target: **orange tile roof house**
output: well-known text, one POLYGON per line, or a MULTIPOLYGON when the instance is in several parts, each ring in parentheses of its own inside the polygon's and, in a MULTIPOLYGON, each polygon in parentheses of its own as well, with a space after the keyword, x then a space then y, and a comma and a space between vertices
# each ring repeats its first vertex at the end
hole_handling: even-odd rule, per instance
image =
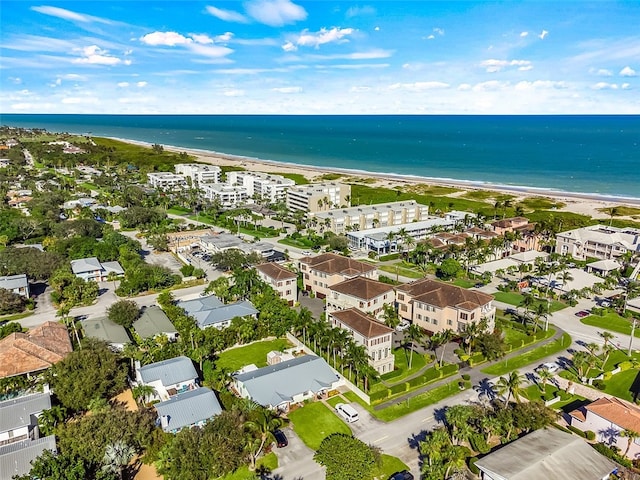
POLYGON ((328 312, 333 311, 351 308, 357 308, 376 317, 382 313, 384 304, 394 304, 395 300, 395 291, 391 285, 365 277, 356 277, 344 281, 330 287, 326 303, 328 312))
POLYGON ((61 360, 73 350, 66 326, 55 322, 47 322, 26 333, 14 333, 0 340, 0 378, 4 378, 41 371, 50 367, 61 360))
POLYGON ((341 282, 355 277, 362 276, 378 280, 378 269, 373 265, 332 253, 325 253, 315 256, 301 259, 299 266, 303 274, 303 280, 304 288, 308 291, 312 291, 320 298, 325 298, 329 292, 329 287, 341 282))
POLYGON ((352 308, 344 310, 336 311, 329 314, 329 320, 334 327, 339 327, 350 332, 353 338, 356 343, 365 347, 369 358, 369 364, 377 371, 381 374, 387 373, 394 370, 394 357, 392 347, 393 330, 356 308, 352 308))
POLYGON ((639 439, 631 439, 621 436, 621 432, 625 430, 640 432, 640 408, 615 397, 602 397, 585 406, 569 412, 570 424, 583 431, 593 431, 596 435, 596 440, 618 448, 623 454, 626 450, 630 439, 631 443, 626 457, 632 459, 640 458, 640 445, 636 443, 639 439))
POLYGON ((289 305, 293 305, 297 299, 297 274, 277 264, 271 262, 260 264, 255 267, 260 278, 272 287, 279 295, 279 296, 287 301, 289 305))
POLYGON ((396 299, 398 306, 398 312, 403 319, 408 320, 428 331, 435 333, 449 329, 455 332, 462 332, 467 324, 485 319, 488 325, 487 330, 493 331, 496 310, 492 303, 495 297, 478 291, 465 289, 448 283, 427 279, 422 279, 397 287, 396 292, 396 299))

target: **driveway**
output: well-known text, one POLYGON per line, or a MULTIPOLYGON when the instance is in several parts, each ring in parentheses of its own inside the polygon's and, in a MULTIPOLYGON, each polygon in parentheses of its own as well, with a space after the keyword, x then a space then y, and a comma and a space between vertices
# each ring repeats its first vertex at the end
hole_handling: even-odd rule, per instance
POLYGON ((282 448, 276 448, 273 450, 278 458, 279 467, 272 472, 271 478, 282 480, 325 480, 325 468, 316 463, 313 459, 314 451, 307 447, 291 428, 282 428, 289 442, 289 446, 282 448))
POLYGON ((301 291, 298 294, 298 300, 301 307, 305 307, 311 311, 313 317, 320 320, 321 314, 325 312, 325 303, 324 299, 320 299, 316 297, 313 298, 309 296, 303 295, 301 291))

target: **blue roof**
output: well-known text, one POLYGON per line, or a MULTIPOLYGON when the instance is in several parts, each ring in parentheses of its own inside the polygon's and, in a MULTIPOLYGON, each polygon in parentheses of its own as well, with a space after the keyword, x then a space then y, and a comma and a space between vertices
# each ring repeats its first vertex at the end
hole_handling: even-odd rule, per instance
POLYGON ((0 402, 0 432, 5 432, 29 425, 38 423, 32 416, 38 415, 43 411, 51 408, 51 400, 50 393, 39 393, 15 398, 0 402))
POLYGON ((261 405, 274 407, 282 403, 293 401, 294 396, 311 391, 315 393, 323 389, 329 388, 340 378, 322 358, 312 355, 305 355, 276 364, 234 376, 237 382, 242 384, 252 399, 261 405))
POLYGON ((198 375, 193 365, 193 362, 187 357, 182 356, 147 365, 138 369, 143 382, 146 384, 159 380, 165 387, 192 380, 197 379, 198 375))
POLYGON ((210 296, 177 303, 177 306, 184 309, 186 313, 196 320, 200 328, 204 328, 229 321, 234 318, 255 315, 259 313, 250 301, 241 301, 233 304, 225 305, 216 297, 210 296))
POLYGON ((0 447, 0 480, 6 480, 11 479, 15 475, 25 475, 32 469, 31 462, 41 455, 46 449, 56 453, 55 435, 52 435, 35 440, 25 440, 13 443, 0 447))
POLYGON ((224 305, 223 302, 214 295, 210 295, 210 296, 198 298, 190 300, 182 301, 177 302, 177 306, 185 310, 185 311, 189 316, 193 313, 205 310, 209 310, 217 308, 224 305))
POLYGON ((202 387, 178 395, 166 401, 155 404, 156 410, 160 418, 166 417, 168 424, 162 428, 168 432, 179 430, 185 427, 191 427, 207 420, 221 413, 222 409, 214 392, 208 388, 202 387))

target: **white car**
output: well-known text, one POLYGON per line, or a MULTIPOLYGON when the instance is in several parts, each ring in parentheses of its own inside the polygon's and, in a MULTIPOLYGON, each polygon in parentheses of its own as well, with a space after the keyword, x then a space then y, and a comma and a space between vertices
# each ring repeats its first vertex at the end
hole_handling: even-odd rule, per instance
POLYGON ((338 403, 335 407, 336 412, 348 423, 356 422, 359 418, 358 412, 350 405, 342 403, 338 403))
POLYGON ((553 374, 557 373, 560 369, 560 367, 557 363, 553 362, 546 362, 536 367, 535 371, 538 372, 542 370, 546 370, 553 374))
POLYGON ((313 254, 310 251, 306 250, 302 252, 302 255, 309 256, 313 254))
POLYGON ((400 331, 399 332, 407 330, 410 326, 410 323, 406 321, 401 321, 396 328, 396 331, 400 331))

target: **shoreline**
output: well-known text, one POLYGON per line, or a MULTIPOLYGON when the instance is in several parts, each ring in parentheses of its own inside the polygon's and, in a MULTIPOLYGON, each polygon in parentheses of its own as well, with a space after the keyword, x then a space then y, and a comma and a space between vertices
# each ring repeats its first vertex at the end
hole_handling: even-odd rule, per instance
MULTIPOLYGON (((467 191, 489 191, 507 195, 514 195, 518 201, 531 196, 548 198, 566 205, 557 211, 568 211, 588 215, 596 219, 609 218, 607 214, 598 211, 598 209, 625 205, 640 208, 640 197, 632 197, 593 193, 564 191, 541 187, 497 184, 479 181, 428 177, 369 171, 336 167, 317 167, 313 165, 270 160, 199 149, 161 144, 166 150, 177 153, 184 152, 197 158, 198 162, 216 165, 232 165, 267 173, 290 173, 301 174, 311 181, 328 173, 333 173, 362 178, 375 178, 377 183, 370 185, 389 188, 424 185, 449 187, 467 191)), ((131 144, 148 147, 154 144, 147 142, 118 137, 103 137, 131 144)), ((627 216, 620 216, 616 218, 636 220, 627 216)))

